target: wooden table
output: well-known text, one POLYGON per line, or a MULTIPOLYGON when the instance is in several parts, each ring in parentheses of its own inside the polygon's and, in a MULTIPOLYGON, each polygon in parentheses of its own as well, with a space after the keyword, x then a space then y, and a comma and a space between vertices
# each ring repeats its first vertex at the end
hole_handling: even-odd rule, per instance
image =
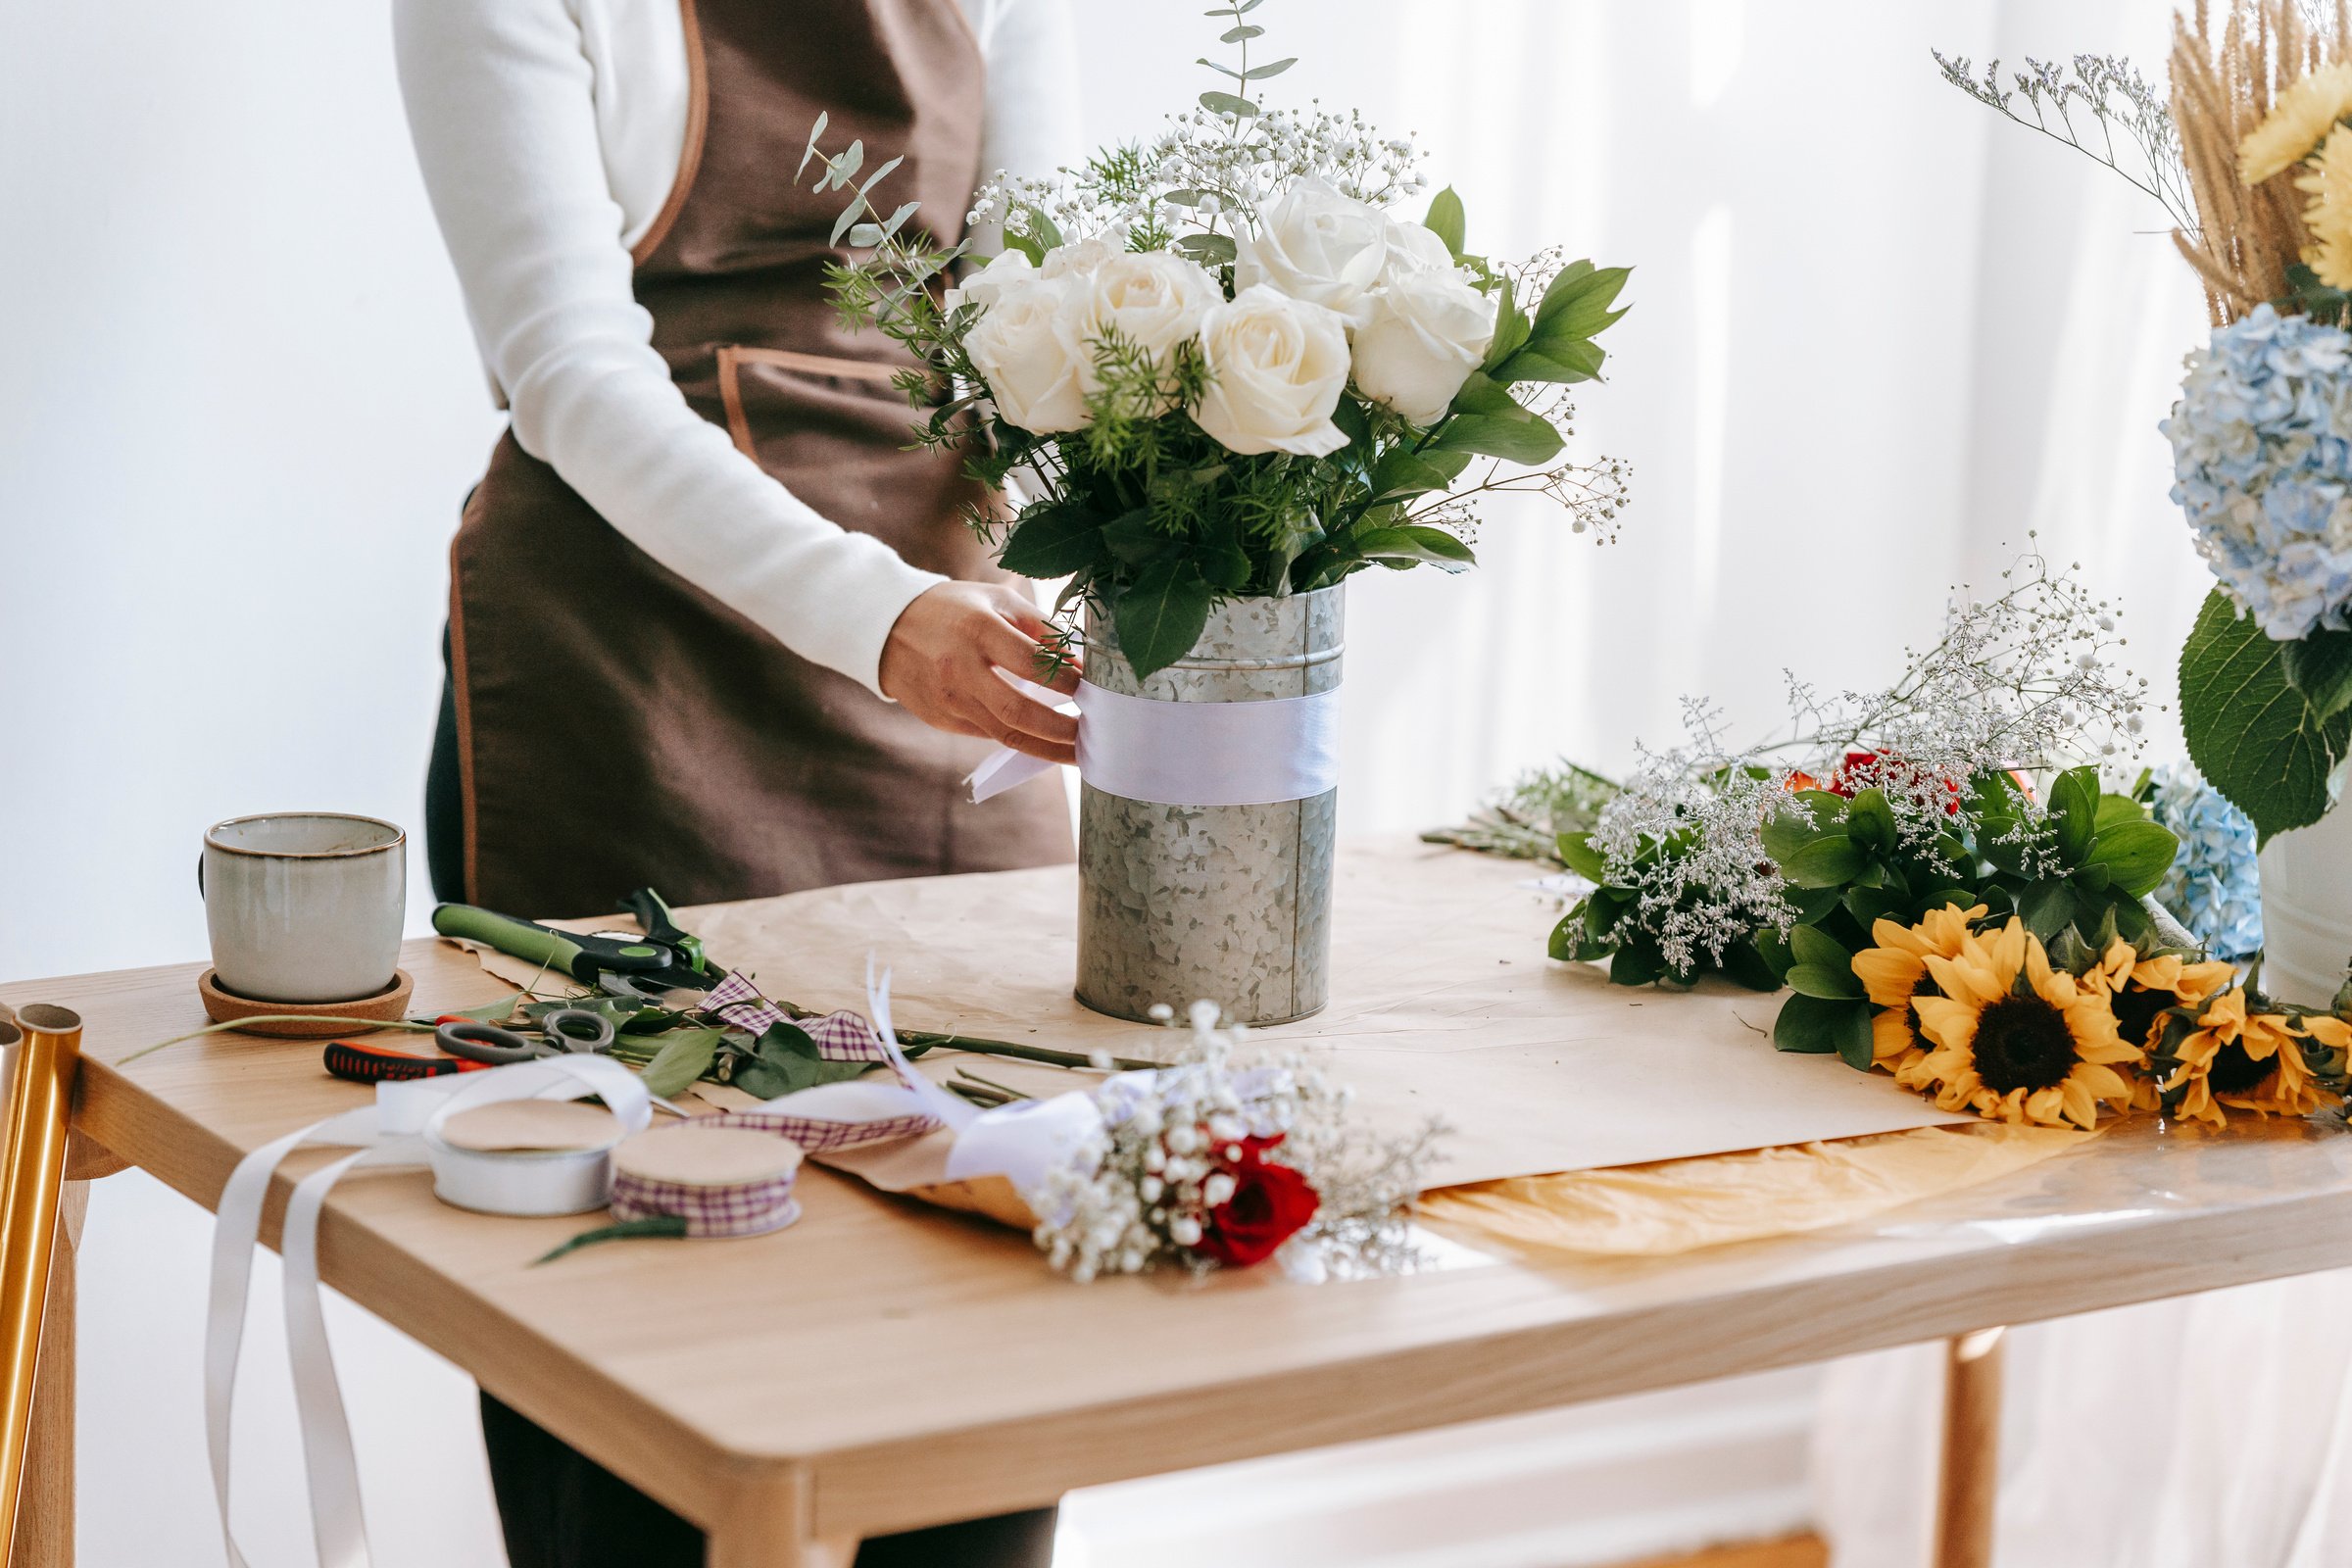
MULTIPOLYGON (((584 1221, 487 1219, 437 1203, 421 1171, 359 1171, 336 1188, 320 1236, 324 1280, 471 1373, 485 1389, 711 1532, 713 1568, 790 1568, 841 1560, 859 1537, 1051 1501, 1080 1486, 1565 1404, 1930 1339, 1957 1336, 1956 1387, 1983 1392, 1989 1327, 2352 1264, 2352 1141, 2298 1123, 2221 1135, 2137 1124, 2013 1177, 1900 1210, 1871 1225, 1644 1262, 1470 1260, 1412 1277, 1308 1288, 1259 1272, 1069 1284, 1050 1273, 1022 1236, 882 1196, 821 1169, 805 1177, 806 1217, 790 1231, 749 1242, 613 1246, 537 1269, 530 1261, 584 1221)), ((84 1013, 87 1051, 75 1126, 90 1139, 210 1207, 237 1157, 267 1139, 359 1102, 366 1091, 324 1077, 316 1045, 219 1036, 116 1068, 117 1057, 201 1024, 192 964, 0 987, 0 1002, 57 1001, 84 1013)), ((480 1004, 504 993, 470 958, 431 941, 406 948, 419 1013, 480 1004)), ((298 1155, 279 1176, 265 1233, 272 1242, 289 1182, 327 1154, 298 1155)), ((1956 1410, 1958 1444, 1984 1453, 1982 1398, 1956 1410)), ((1961 1539, 1944 1560, 1980 1562, 1983 1546, 1961 1539)))

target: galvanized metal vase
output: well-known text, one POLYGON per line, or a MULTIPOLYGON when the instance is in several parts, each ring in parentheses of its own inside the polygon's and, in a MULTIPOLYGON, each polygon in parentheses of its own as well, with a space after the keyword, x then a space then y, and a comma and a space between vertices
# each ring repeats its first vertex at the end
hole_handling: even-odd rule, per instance
MULTIPOLYGON (((1082 782, 1079 834, 1081 894, 1076 998, 1091 1009, 1142 1021, 1158 1003, 1182 1011, 1199 999, 1216 1002, 1239 1023, 1272 1024, 1307 1016, 1327 1003, 1337 789, 1306 799, 1263 805, 1183 806, 1130 800, 1082 782)), ((1341 684, 1344 590, 1336 586, 1305 595, 1233 601, 1213 611, 1193 654, 1140 682, 1119 651, 1108 617, 1089 609, 1086 636, 1086 679, 1112 692, 1174 703, 1242 703, 1317 695, 1341 684)))

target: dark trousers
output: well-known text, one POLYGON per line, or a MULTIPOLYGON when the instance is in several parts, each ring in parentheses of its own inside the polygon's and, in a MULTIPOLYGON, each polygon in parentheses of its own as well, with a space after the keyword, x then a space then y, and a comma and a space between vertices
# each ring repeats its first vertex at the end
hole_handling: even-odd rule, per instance
MULTIPOLYGON (((700 1568, 706 1557, 703 1532, 485 1393, 481 1397, 482 1425, 507 1551, 513 1568, 700 1568)), ((1051 1563, 1057 1510, 1046 1508, 869 1540, 858 1551, 856 1568, 1044 1568, 1051 1563)), ((426 783, 425 823, 427 866, 436 899, 463 900, 464 829, 454 691, 446 681, 426 783)))

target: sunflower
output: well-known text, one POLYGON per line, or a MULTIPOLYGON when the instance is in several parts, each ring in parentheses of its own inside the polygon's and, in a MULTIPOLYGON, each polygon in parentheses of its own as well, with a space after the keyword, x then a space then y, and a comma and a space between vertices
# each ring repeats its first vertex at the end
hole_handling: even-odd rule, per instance
POLYGON ((2235 966, 2221 960, 2186 962, 2177 953, 2141 959, 2131 944, 2119 940, 2112 944, 2096 965, 2082 977, 2082 984, 2100 988, 2108 998, 2120 1038, 2128 1045, 2146 1048, 2155 1044, 2149 1037, 2159 1014, 2172 1007, 2204 1004, 2235 983, 2235 966))
POLYGON ((1877 1010, 1873 1016, 1874 1063, 1891 1069, 1934 1048, 1921 1034, 1915 999, 1940 994, 1925 963, 1930 956, 1952 958, 1961 953, 1973 922, 1986 915, 1984 905, 1963 910, 1946 904, 1929 911, 1917 925, 1909 928, 1883 917, 1874 922, 1873 937, 1878 946, 1858 953, 1852 960, 1852 969, 1877 1010))
POLYGON ((1934 1095, 1938 1106, 2021 1124, 2095 1126, 2100 1102, 2125 1102, 2131 1090, 2114 1066, 2137 1060, 2140 1052, 2121 1041, 2104 991, 2052 968, 2042 944, 2014 916, 1999 932, 1967 936, 1954 957, 1928 956, 1924 964, 1942 994, 1915 999, 1921 1033, 1935 1048, 1896 1068, 1897 1082, 1934 1095))
POLYGON ((2322 283, 2333 288, 2352 287, 2352 130, 2340 128, 2330 132, 2306 172, 2296 178, 2296 186, 2309 197, 2303 216, 2312 243, 2304 247, 2302 258, 2322 283))
POLYGON ((2226 1126, 2225 1106, 2256 1113, 2302 1116, 2319 1109, 2328 1097, 2310 1072, 2302 1048, 2307 1037, 2332 1049, 2352 1042, 2352 1030, 2333 1017, 2249 1013, 2244 991, 2235 989, 2216 998, 2197 1021, 2197 1028, 2182 1041, 2158 1087, 2167 1098, 2179 1095, 2175 1114, 2226 1126))
POLYGON ((2279 93, 2268 117, 2240 141, 2238 152, 2241 180, 2252 187, 2310 157, 2341 118, 2352 111, 2352 64, 2339 64, 2306 74, 2279 93))

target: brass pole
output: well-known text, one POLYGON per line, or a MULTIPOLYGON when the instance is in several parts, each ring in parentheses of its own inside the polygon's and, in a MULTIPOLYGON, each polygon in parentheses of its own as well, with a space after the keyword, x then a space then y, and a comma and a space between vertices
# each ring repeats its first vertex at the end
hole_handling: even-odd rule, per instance
POLYGON ((14 1046, 16 1061, 10 1084, 4 1152, 0 1152, 0 1543, 13 1543, 24 1475, 38 1354, 62 1186, 72 1095, 78 1061, 82 1025, 79 1015, 62 1006, 34 1004, 20 1010, 14 1023, 0 1023, 0 1046, 14 1046))
POLYGON ((1934 1562, 1936 1568, 1991 1568, 1998 1485, 1998 1457, 2004 1328, 1995 1327, 1957 1336, 1947 1342, 1947 1369, 1940 1480, 1934 1562))

